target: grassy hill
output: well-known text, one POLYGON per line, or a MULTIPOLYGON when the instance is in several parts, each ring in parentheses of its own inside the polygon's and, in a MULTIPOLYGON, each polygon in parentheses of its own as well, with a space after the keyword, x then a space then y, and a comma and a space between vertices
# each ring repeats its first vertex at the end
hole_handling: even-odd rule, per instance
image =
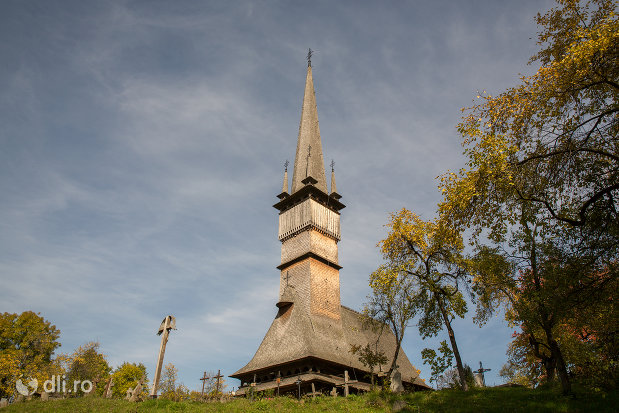
POLYGON ((173 402, 166 400, 150 400, 140 403, 133 403, 123 400, 109 400, 97 398, 81 398, 46 401, 35 400, 12 405, 1 410, 2 413, 25 412, 125 412, 129 413, 146 412, 301 412, 324 412, 331 411, 354 412, 390 412, 396 399, 405 401, 407 406, 403 411, 414 412, 484 413, 489 412, 505 413, 518 412, 616 412, 619 405, 619 397, 617 392, 607 393, 577 390, 574 397, 562 397, 556 389, 490 388, 472 390, 466 393, 453 390, 447 390, 410 394, 399 397, 375 393, 356 396, 334 398, 328 397, 309 398, 301 401, 286 397, 259 400, 252 402, 245 399, 237 399, 223 403, 173 402))

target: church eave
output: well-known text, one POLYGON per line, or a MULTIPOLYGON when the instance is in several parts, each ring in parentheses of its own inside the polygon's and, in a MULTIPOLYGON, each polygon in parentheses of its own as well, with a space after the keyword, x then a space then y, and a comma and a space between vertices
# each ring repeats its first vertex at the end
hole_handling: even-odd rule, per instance
POLYGON ((280 271, 297 263, 306 259, 311 258, 323 263, 338 270, 344 268, 338 265, 338 264, 328 260, 322 257, 321 256, 310 251, 300 256, 286 262, 276 267, 280 271))
POLYGON ((314 199, 335 212, 339 213, 339 210, 345 208, 345 205, 338 200, 338 198, 329 195, 322 191, 314 185, 307 185, 291 195, 284 198, 272 206, 277 209, 278 209, 281 213, 308 198, 314 199))

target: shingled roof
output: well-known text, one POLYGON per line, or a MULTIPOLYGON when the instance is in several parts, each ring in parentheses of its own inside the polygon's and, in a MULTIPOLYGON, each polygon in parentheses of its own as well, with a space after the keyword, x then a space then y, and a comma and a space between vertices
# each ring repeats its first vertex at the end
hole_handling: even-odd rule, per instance
MULTIPOLYGON (((316 358, 361 371, 369 372, 369 369, 362 365, 357 356, 350 352, 351 345, 374 345, 378 339, 378 348, 389 358, 388 363, 378 367, 376 371, 388 371, 395 349, 395 337, 386 325, 382 332, 377 332, 363 326, 363 315, 345 306, 341 306, 341 319, 337 320, 319 315, 312 315, 296 309, 293 304, 285 308, 280 309, 251 362, 230 376, 236 378, 271 369, 275 366, 310 357, 316 358)), ((419 373, 410 362, 403 351, 400 351, 397 362, 403 381, 424 387, 428 387, 423 380, 419 378, 419 373)))

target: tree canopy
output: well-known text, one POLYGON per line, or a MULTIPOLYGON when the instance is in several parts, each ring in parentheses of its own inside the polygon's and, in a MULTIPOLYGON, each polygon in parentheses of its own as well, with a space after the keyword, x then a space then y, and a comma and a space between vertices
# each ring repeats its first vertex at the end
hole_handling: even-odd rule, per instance
MULTIPOLYGON (((442 177, 443 200, 439 205, 440 216, 454 228, 472 230, 476 270, 475 287, 480 299, 478 316, 481 321, 487 317, 493 305, 502 300, 508 307, 507 318, 522 329, 523 339, 517 334, 514 350, 525 345, 534 358, 543 365, 548 379, 558 370, 565 393, 570 391, 568 370, 576 371, 575 357, 566 360, 566 327, 593 329, 582 318, 572 316, 576 310, 588 311, 596 319, 602 318, 616 325, 617 315, 612 300, 616 290, 619 248, 619 220, 617 200, 619 189, 619 29, 615 2, 606 0, 559 0, 557 7, 536 18, 541 30, 537 38, 541 49, 529 62, 540 65, 535 75, 522 77, 519 85, 494 96, 484 93, 477 96, 481 103, 464 110, 463 121, 458 125, 468 162, 458 173, 449 172, 442 177), (602 300, 602 307, 591 302, 596 299, 602 300)), ((609 332, 597 345, 616 375, 618 358, 616 341, 609 332)), ((529 356, 520 352, 516 360, 531 360, 529 356)))
POLYGON ((0 315, 0 397, 9 397, 14 393, 16 380, 20 378, 27 379, 37 379, 40 384, 50 378, 52 374, 60 373, 60 367, 54 361, 52 357, 55 350, 61 345, 58 341, 61 332, 53 325, 38 314, 31 311, 26 311, 20 314, 4 313, 0 315))
POLYGON ((456 173, 448 173, 443 177, 442 186, 445 198, 439 207, 442 213, 451 217, 454 223, 467 226, 470 219, 473 225, 492 229, 492 235, 499 237, 514 220, 510 213, 516 203, 532 203, 540 205, 549 219, 575 226, 592 225, 617 236, 618 227, 617 196, 619 192, 619 141, 617 135, 619 128, 619 25, 613 0, 593 0, 582 3, 576 0, 559 0, 559 7, 536 17, 541 28, 537 42, 543 47, 530 61, 542 64, 536 74, 521 78, 521 84, 495 96, 483 93, 477 96, 482 102, 466 110, 458 129, 464 138, 465 153, 468 158, 467 167, 456 173))
MULTIPOLYGON (((407 322, 417 314, 419 331, 424 338, 437 335, 444 327, 447 331, 451 347, 461 379, 461 385, 464 390, 468 388, 464 375, 464 370, 451 322, 455 316, 463 317, 468 307, 461 290, 468 289, 466 264, 462 257, 463 242, 460 234, 451 230, 441 221, 424 221, 418 216, 405 208, 393 214, 387 226, 390 230, 386 238, 378 244, 386 263, 371 275, 370 282, 374 294, 371 303, 384 301, 388 299, 395 302, 391 307, 406 309, 407 318, 399 317, 400 323, 407 322)), ((439 365, 434 360, 427 359, 434 367, 439 365)), ((425 351, 429 357, 433 351, 425 351)))

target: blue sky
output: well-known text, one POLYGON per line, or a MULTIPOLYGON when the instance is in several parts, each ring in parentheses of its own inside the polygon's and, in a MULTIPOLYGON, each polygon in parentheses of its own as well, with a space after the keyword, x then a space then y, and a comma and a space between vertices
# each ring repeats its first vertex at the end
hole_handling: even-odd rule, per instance
MULTIPOLYGON (((382 261, 375 244, 385 236, 388 214, 405 206, 427 219, 433 218, 439 198, 437 175, 463 166, 464 160, 456 127, 463 107, 471 105, 478 91, 500 92, 536 69, 525 64, 537 48, 534 15, 553 6, 551 1, 246 1, 4 1, 0 8, 0 312, 37 311, 61 330, 62 352, 70 352, 87 341, 97 340, 113 367, 125 361, 145 363, 152 378, 160 341, 155 331, 166 314, 176 315, 178 330, 171 334, 164 362, 174 362, 185 385, 197 390, 203 370, 219 370, 230 375, 250 360, 274 317, 279 283, 280 244, 277 238, 277 211, 272 207, 281 188, 284 161, 295 154, 308 46, 316 51, 312 63, 325 162, 335 159, 338 190, 347 206, 342 212, 342 240, 339 245, 342 304, 359 310, 369 292, 368 276, 382 261)), ((480 329, 469 318, 454 325, 463 360, 475 368, 481 359, 488 368, 487 383, 498 383, 511 331, 499 317, 480 329)), ((426 379, 431 375, 419 356, 422 348, 437 345, 446 335, 422 342, 414 325, 405 336, 404 350, 426 379)))

